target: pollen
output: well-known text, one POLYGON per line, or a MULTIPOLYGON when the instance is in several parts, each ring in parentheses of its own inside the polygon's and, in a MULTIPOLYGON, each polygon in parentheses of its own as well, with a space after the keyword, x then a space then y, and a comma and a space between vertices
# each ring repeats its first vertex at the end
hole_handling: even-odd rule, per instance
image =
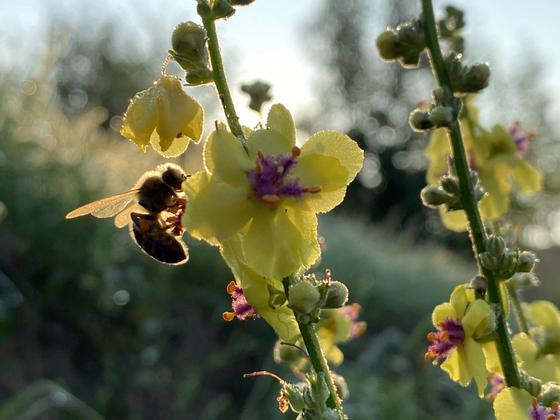
POLYGON ((266 194, 261 197, 261 200, 265 202, 265 203, 274 204, 280 201, 280 197, 278 195, 274 194, 266 194))
POLYGON ((322 188, 321 186, 313 186, 311 187, 306 187, 304 190, 305 192, 310 193, 317 193, 321 192, 322 188))
POLYGON ((222 317, 224 321, 229 322, 233 321, 235 318, 235 313, 233 312, 223 312, 222 317))

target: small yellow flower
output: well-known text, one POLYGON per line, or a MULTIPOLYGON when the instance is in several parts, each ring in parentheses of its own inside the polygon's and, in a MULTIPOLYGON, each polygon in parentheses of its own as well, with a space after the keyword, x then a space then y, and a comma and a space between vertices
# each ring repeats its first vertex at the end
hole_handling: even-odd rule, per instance
POLYGON ((432 332, 427 336, 431 343, 425 356, 427 360, 433 358, 434 365, 442 360, 441 369, 447 372, 450 378, 463 386, 467 386, 473 378, 478 388, 479 395, 482 399, 487 382, 487 374, 484 353, 481 345, 475 340, 491 333, 495 327, 494 315, 489 305, 483 299, 475 299, 474 292, 466 283, 456 287, 451 295, 449 303, 437 305, 432 314, 433 325, 437 328, 437 332, 432 332))
POLYGON ((560 354, 543 354, 537 343, 525 333, 519 333, 514 336, 512 340, 512 344, 518 359, 519 366, 530 375, 536 377, 544 382, 551 381, 560 381, 560 354))
POLYGON ((205 171, 193 175, 182 186, 188 197, 188 202, 183 223, 192 236, 215 245, 223 244, 234 235, 240 235, 241 243, 238 258, 258 275, 268 278, 281 279, 313 264, 321 253, 317 236, 317 213, 326 212, 338 205, 344 198, 347 186, 354 178, 362 166, 363 152, 356 143, 344 134, 332 131, 319 132, 310 137, 301 148, 296 147, 295 128, 291 115, 282 105, 276 104, 270 109, 266 128, 253 131, 249 135, 246 148, 222 125, 218 125, 206 142, 204 151, 205 171))
POLYGON ((547 354, 556 354, 560 355, 560 312, 556 306, 551 302, 543 300, 523 304, 523 311, 531 325, 529 333, 539 344, 541 348, 541 352, 547 354))
POLYGON ((149 144, 160 154, 166 157, 177 157, 185 151, 190 141, 199 142, 202 133, 204 120, 203 109, 198 102, 184 92, 178 78, 163 74, 159 79, 155 81, 153 86, 136 94, 130 103, 125 114, 123 124, 120 131, 121 135, 129 139, 145 152, 149 144))
POLYGON ((554 401, 549 407, 543 405, 534 397, 533 397, 525 390, 512 387, 507 387, 500 392, 495 399, 493 405, 495 415, 497 420, 555 420, 560 418, 560 413, 558 403, 554 401))
MULTIPOLYGON (((528 144, 533 133, 522 133, 517 122, 508 130, 497 124, 489 131, 478 128, 479 134, 475 136, 470 129, 470 125, 466 119, 462 118, 461 125, 470 167, 477 171, 480 182, 487 193, 482 199, 479 204, 482 217, 486 220, 493 221, 497 219, 509 210, 511 194, 514 188, 526 193, 535 193, 542 189, 542 174, 524 158, 529 148, 528 144)), ((427 180, 429 184, 437 184, 442 176, 448 172, 448 166, 447 159, 450 154, 450 147, 445 129, 434 130, 425 154, 429 161, 427 180)), ((465 230, 467 226, 466 216, 462 210, 448 212, 443 210, 441 212, 443 222, 449 229, 457 231, 465 230)), ((477 124, 477 110, 470 100, 465 104, 473 123, 477 124)))

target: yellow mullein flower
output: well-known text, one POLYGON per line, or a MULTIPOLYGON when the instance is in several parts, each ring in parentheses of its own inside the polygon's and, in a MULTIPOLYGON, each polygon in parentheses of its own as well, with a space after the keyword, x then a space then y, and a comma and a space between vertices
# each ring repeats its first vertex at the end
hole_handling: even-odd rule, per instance
POLYGON ((125 114, 122 127, 120 131, 121 135, 129 139, 145 152, 149 144, 160 154, 166 157, 177 157, 185 151, 190 141, 199 142, 202 133, 204 120, 203 109, 198 102, 184 92, 178 77, 163 75, 154 82, 153 86, 136 94, 130 103, 125 114))
POLYGON ((473 378, 477 386, 479 395, 482 398, 487 382, 487 374, 484 355, 482 347, 475 339, 485 336, 491 333, 495 327, 495 317, 490 307, 483 299, 475 299, 474 292, 467 284, 456 286, 451 295, 449 303, 437 305, 432 314, 433 325, 437 328, 437 332, 432 332, 427 336, 431 343, 425 356, 427 360, 433 357, 433 364, 443 361, 440 367, 449 374, 450 378, 463 386, 467 386, 473 378))
POLYGON ((363 152, 356 143, 344 134, 332 131, 321 131, 310 137, 301 148, 296 147, 295 128, 292 117, 283 105, 276 104, 270 109, 266 128, 253 131, 248 137, 246 149, 223 125, 218 125, 206 142, 204 150, 205 171, 193 175, 183 185, 188 201, 183 223, 192 236, 215 245, 223 244, 234 235, 242 235, 237 258, 258 275, 268 278, 281 279, 313 264, 320 254, 317 232, 317 213, 329 211, 343 200, 347 186, 354 178, 362 166, 363 152))
POLYGON ((560 354, 543 354, 537 343, 525 333, 517 333, 512 340, 512 344, 518 359, 519 366, 530 375, 536 377, 544 382, 551 381, 560 381, 560 354))
POLYGON ((495 415, 497 420, 555 420, 560 419, 560 411, 557 402, 553 402, 550 406, 545 406, 540 403, 537 398, 533 397, 525 390, 512 387, 507 387, 500 392, 495 399, 493 405, 495 415))
POLYGON ((242 289, 244 297, 256 314, 264 319, 275 331, 278 336, 284 341, 294 343, 299 338, 300 332, 293 312, 285 303, 279 306, 271 305, 270 290, 274 290, 283 291, 283 286, 281 280, 270 279, 259 275, 249 268, 244 262, 239 260, 238 256, 240 252, 241 242, 239 235, 234 235, 220 248, 222 256, 232 271, 236 279, 236 285, 242 289))
POLYGON ((530 334, 539 344, 541 352, 547 354, 560 354, 560 312, 556 306, 551 302, 543 300, 523 304, 523 311, 525 315, 531 323, 530 334))
MULTIPOLYGON (((525 193, 535 193, 542 189, 542 174, 524 159, 529 149, 530 139, 535 133, 521 131, 519 122, 515 122, 508 130, 496 124, 491 131, 487 131, 478 126, 479 134, 475 136, 471 131, 471 124, 477 125, 476 117, 478 112, 471 102, 467 102, 468 112, 471 119, 461 118, 461 126, 471 169, 476 170, 481 184, 487 193, 482 199, 479 204, 482 216, 485 220, 494 221, 509 210, 511 193, 514 187, 525 193)), ((450 149, 445 129, 438 129, 433 134, 425 153, 429 161, 427 180, 429 184, 437 184, 442 176, 448 172, 447 158, 450 154, 450 149)), ((457 231, 465 230, 467 226, 466 216, 462 210, 449 212, 441 210, 442 220, 449 229, 457 231)))

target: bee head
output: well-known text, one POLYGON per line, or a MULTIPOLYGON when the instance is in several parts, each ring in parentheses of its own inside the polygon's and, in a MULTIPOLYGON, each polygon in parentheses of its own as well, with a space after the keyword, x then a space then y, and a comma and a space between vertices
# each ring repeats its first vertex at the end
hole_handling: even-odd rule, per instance
POLYGON ((183 181, 187 179, 187 176, 183 170, 179 166, 174 164, 169 163, 164 166, 164 170, 162 172, 161 177, 165 183, 171 187, 176 190, 180 190, 182 185, 183 181))

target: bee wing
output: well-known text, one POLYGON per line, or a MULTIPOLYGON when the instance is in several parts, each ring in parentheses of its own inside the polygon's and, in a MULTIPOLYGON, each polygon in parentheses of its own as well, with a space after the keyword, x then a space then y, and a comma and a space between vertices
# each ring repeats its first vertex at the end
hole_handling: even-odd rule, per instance
POLYGON ((114 223, 117 228, 122 228, 128 225, 131 221, 131 213, 136 212, 142 213, 147 211, 145 208, 138 204, 134 204, 134 205, 127 207, 121 211, 115 216, 114 223))
POLYGON ((129 191, 100 199, 82 206, 70 212, 66 215, 66 219, 74 218, 90 214, 98 218, 104 218, 111 217, 122 211, 135 197, 139 189, 134 189, 129 191))

